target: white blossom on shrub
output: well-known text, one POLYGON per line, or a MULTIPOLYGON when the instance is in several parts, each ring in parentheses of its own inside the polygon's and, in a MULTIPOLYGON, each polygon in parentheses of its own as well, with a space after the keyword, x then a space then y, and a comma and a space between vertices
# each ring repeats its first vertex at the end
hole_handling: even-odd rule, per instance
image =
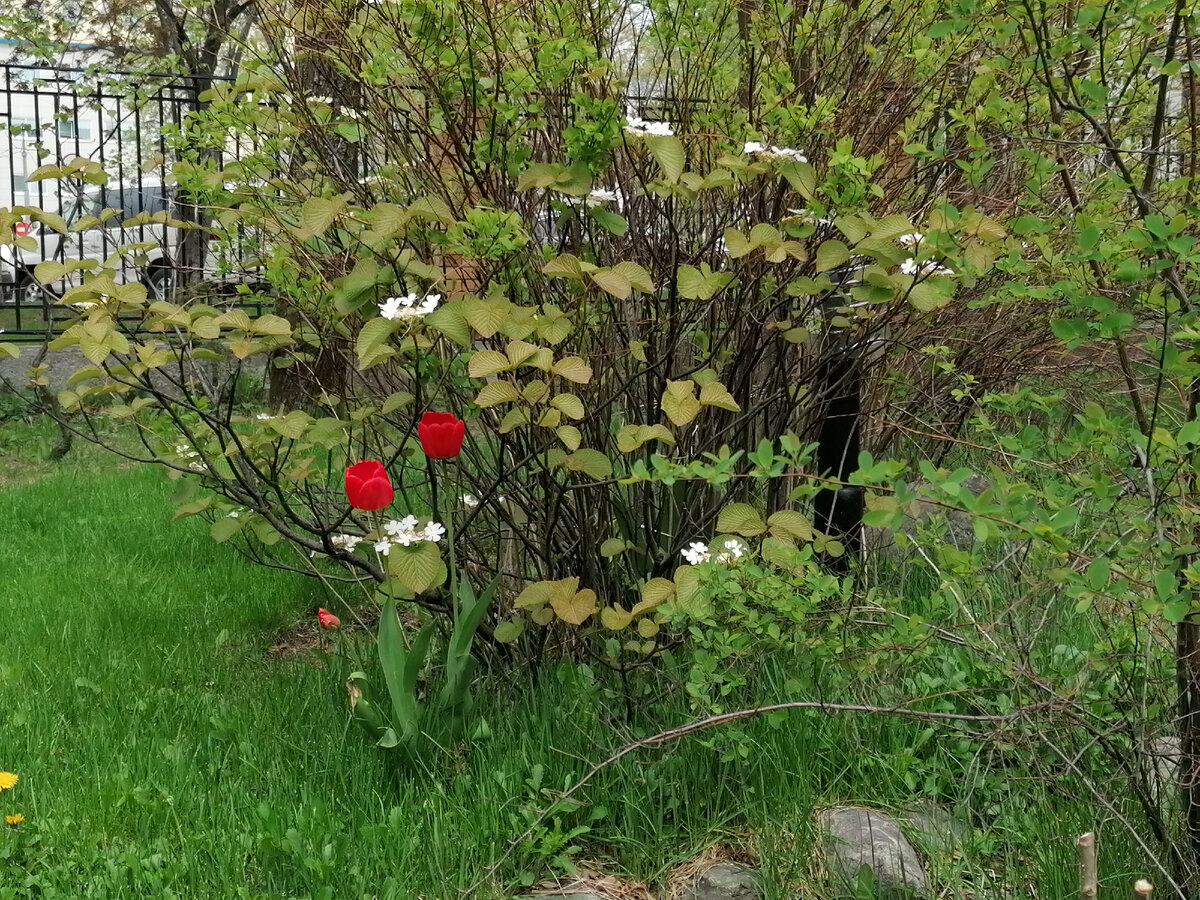
POLYGON ((691 542, 689 547, 681 551, 682 555, 689 564, 696 565, 709 559, 709 553, 708 546, 702 542, 691 542))
POLYGON ((333 547, 349 552, 352 552, 362 540, 359 536, 348 534, 335 534, 330 537, 330 542, 333 547))
POLYGON ((663 121, 648 121, 634 115, 627 115, 627 122, 625 129, 628 133, 639 135, 672 136, 674 133, 670 123, 663 121))
POLYGON ((901 235, 896 239, 898 243, 906 247, 912 247, 918 244, 924 239, 924 235, 919 232, 914 232, 901 235))
POLYGON ((903 274, 914 276, 925 274, 940 275, 953 275, 954 271, 931 260, 919 263, 914 259, 910 257, 900 264, 900 270, 903 274))
POLYGON ((419 303, 416 293, 411 292, 403 296, 395 296, 387 298, 383 303, 379 304, 380 315, 386 319, 396 319, 415 316, 423 316, 434 311, 440 303, 441 295, 431 294, 427 296, 419 303))

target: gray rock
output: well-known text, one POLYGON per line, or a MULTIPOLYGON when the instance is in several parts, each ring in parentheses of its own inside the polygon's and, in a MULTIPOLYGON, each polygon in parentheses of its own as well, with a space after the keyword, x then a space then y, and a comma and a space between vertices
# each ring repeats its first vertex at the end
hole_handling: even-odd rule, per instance
POLYGON ((928 878, 915 851, 902 832, 896 820, 882 812, 861 807, 842 807, 821 811, 817 817, 817 824, 825 834, 823 849, 831 871, 849 885, 857 884, 861 868, 865 866, 872 872, 877 897, 900 897, 926 891, 928 887, 928 878))
POLYGON ((943 807, 933 802, 915 804, 906 810, 901 817, 907 833, 920 849, 929 853, 950 854, 963 848, 970 835, 970 828, 943 807))
POLYGON ((762 894, 758 882, 758 877, 754 870, 733 862, 720 862, 698 874, 684 895, 685 900, 761 900, 762 894))

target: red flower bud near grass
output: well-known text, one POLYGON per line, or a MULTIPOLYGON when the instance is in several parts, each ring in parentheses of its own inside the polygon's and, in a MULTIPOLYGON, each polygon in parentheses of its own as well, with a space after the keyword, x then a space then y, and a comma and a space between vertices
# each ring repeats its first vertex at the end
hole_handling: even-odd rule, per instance
POLYGON ((350 504, 357 509, 371 511, 382 509, 392 503, 394 496, 394 491, 382 463, 374 460, 366 460, 347 467, 345 474, 345 491, 350 504))
POLYGON ((319 608, 317 612, 318 621, 321 627, 325 629, 330 629, 340 627, 340 619, 335 615, 323 608, 319 608))
POLYGON ((460 454, 465 432, 465 422, 456 418, 452 413, 429 411, 424 414, 418 425, 418 435, 423 451, 427 457, 435 459, 452 458, 460 454))

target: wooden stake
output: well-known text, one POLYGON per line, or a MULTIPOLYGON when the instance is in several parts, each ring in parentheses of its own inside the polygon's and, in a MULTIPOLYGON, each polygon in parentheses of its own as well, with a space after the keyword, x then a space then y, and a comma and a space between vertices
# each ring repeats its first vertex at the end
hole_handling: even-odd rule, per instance
POLYGON ((1077 844, 1079 857, 1080 887, 1080 900, 1095 900, 1098 892, 1098 877, 1096 843, 1096 838, 1094 832, 1089 832, 1077 837, 1077 844))
POLYGON ((1148 880, 1142 879, 1136 882, 1134 886, 1134 900, 1148 900, 1152 892, 1152 885, 1148 880))

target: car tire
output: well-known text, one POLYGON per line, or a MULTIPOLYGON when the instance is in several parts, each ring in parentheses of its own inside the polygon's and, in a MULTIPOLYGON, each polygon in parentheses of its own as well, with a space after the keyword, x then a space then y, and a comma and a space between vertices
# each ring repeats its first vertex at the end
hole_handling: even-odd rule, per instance
POLYGON ((16 305, 25 308, 40 308, 43 301, 42 293, 43 289, 30 272, 23 272, 18 275, 16 282, 7 294, 6 299, 8 305, 16 305))
POLYGON ((162 265, 149 268, 144 280, 149 298, 152 301, 170 299, 174 292, 174 272, 169 266, 162 265))

